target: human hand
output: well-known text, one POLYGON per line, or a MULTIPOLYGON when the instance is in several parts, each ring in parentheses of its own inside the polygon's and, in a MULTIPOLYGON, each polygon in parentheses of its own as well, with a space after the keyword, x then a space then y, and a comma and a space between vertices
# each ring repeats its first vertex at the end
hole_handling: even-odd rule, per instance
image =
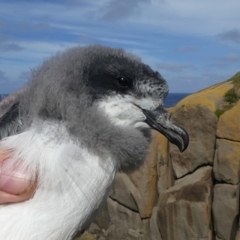
POLYGON ((20 170, 19 166, 16 164, 12 166, 9 165, 9 161, 11 158, 12 153, 9 151, 3 151, 5 150, 0 149, 0 204, 7 203, 14 203, 24 201, 30 199, 33 195, 36 189, 36 182, 33 181, 28 179, 27 172, 22 170, 20 170))

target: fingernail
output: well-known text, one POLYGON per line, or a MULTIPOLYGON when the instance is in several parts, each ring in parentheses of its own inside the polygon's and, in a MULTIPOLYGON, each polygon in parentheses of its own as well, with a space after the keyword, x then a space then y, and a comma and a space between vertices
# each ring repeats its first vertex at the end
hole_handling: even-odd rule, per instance
POLYGON ((8 193, 15 194, 19 194, 27 190, 32 185, 32 181, 28 179, 28 177, 26 173, 18 171, 17 170, 16 166, 9 168, 10 167, 6 165, 8 164, 4 161, 2 164, 1 168, 0 179, 0 190, 8 193))

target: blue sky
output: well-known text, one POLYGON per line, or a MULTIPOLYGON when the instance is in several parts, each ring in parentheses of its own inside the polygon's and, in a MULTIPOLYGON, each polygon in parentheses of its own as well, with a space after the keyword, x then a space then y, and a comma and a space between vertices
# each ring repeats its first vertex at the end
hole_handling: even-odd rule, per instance
POLYGON ((147 0, 55 0, 0 0, 0 93, 10 93, 24 86, 30 78, 31 70, 38 66, 46 59, 57 52, 76 45, 83 46, 91 44, 101 44, 114 47, 120 47, 141 57, 144 62, 148 64, 155 70, 159 71, 168 82, 171 92, 178 92, 187 93, 194 92, 227 79, 240 70, 240 0, 234 0, 147 0))

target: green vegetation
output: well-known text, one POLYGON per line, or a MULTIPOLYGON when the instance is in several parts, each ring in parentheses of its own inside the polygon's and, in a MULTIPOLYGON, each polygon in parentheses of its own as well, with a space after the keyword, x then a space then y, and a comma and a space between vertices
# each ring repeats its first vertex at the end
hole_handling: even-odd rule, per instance
POLYGON ((233 77, 228 80, 228 81, 232 81, 235 86, 240 88, 240 72, 239 72, 237 73, 233 76, 233 77))
POLYGON ((225 94, 224 99, 229 105, 233 106, 240 98, 240 72, 237 72, 234 76, 227 80, 230 81, 233 83, 233 89, 231 89, 225 94))
POLYGON ((234 75, 234 76, 227 80, 227 81, 231 81, 234 87, 227 92, 226 92, 223 98, 224 103, 223 103, 221 107, 216 109, 215 114, 218 118, 226 111, 232 108, 240 99, 240 72, 239 72, 234 75))
POLYGON ((231 105, 235 103, 239 100, 239 98, 236 92, 235 88, 234 88, 232 89, 231 89, 225 94, 224 99, 227 103, 231 105))
POLYGON ((226 110, 217 109, 216 108, 215 115, 219 118, 225 111, 226 110))

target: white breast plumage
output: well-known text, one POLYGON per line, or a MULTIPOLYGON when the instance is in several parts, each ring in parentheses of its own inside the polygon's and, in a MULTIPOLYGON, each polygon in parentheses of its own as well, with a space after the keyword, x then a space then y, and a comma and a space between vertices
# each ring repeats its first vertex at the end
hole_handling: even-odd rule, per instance
POLYGON ((38 188, 33 197, 28 201, 16 204, 4 205, 0 206, 0 239, 9 240, 38 240, 49 239, 53 240, 66 239, 71 239, 72 233, 79 229, 84 229, 92 219, 95 211, 106 198, 111 184, 115 175, 116 169, 115 163, 110 157, 103 159, 91 153, 86 149, 81 147, 81 143, 76 143, 71 140, 63 126, 45 122, 36 124, 27 131, 20 134, 9 137, 0 142, 0 147, 4 149, 12 149, 14 152, 12 163, 21 159, 21 166, 27 167, 30 179, 36 176, 31 176, 37 172, 38 188))

